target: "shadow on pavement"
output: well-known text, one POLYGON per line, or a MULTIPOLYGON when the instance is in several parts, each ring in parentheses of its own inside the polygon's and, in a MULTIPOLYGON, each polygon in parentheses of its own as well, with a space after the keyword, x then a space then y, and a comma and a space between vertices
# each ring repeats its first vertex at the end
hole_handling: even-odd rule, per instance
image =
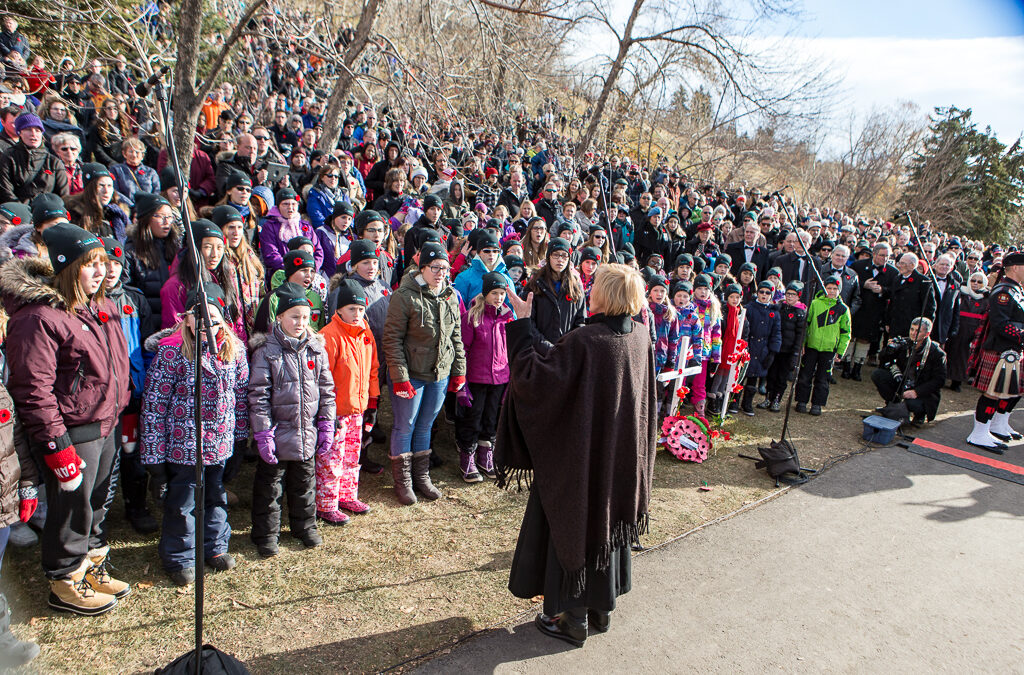
MULTIPOLYGON (((904 490, 913 486, 915 477, 930 475, 943 476, 964 475, 983 485, 951 501, 907 502, 908 505, 927 506, 936 509, 926 517, 939 522, 958 522, 994 513, 1004 513, 1013 517, 1024 517, 1024 495, 1020 491, 1024 486, 950 464, 911 453, 897 446, 894 452, 875 452, 855 463, 845 462, 799 488, 810 494, 831 499, 846 499, 874 492, 904 490)), ((973 423, 973 413, 967 413, 940 421, 920 429, 905 429, 908 436, 917 437, 1014 464, 1024 464, 1024 442, 1013 444, 1004 456, 991 455, 967 445, 964 441, 973 423)), ((1013 425, 1018 428, 1024 427, 1024 413, 1013 415, 1013 425)), ((895 442, 911 442, 898 436, 895 442)))

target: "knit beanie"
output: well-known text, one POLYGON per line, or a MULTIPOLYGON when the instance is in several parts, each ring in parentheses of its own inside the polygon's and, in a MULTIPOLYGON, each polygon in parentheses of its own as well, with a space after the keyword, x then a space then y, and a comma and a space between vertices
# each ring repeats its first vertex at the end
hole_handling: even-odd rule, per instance
POLYGON ((353 241, 349 248, 350 260, 350 265, 353 266, 365 260, 374 260, 378 259, 376 245, 371 241, 363 239, 353 241))
POLYGON ((500 250, 500 245, 497 237, 491 232, 482 229, 473 231, 479 233, 473 246, 476 251, 482 251, 488 249, 496 249, 500 250))
POLYGON ((668 285, 665 277, 661 275, 655 274, 651 276, 648 286, 649 290, 659 286, 668 289, 668 285))
POLYGON ((504 256, 504 262, 507 270, 511 270, 511 269, 516 267, 521 268, 525 271, 525 265, 523 259, 519 256, 510 254, 504 256))
POLYGON ((694 289, 701 288, 710 288, 712 283, 710 275, 704 274, 700 274, 696 276, 696 277, 693 285, 694 289))
POLYGON ((282 202, 289 200, 298 201, 298 194, 292 188, 281 188, 275 195, 275 202, 279 207, 282 202))
POLYGON ((193 221, 192 228, 193 235, 198 247, 204 238, 212 238, 225 240, 224 234, 219 227, 209 220, 201 218, 193 221))
POLYGON ((49 192, 39 194, 31 200, 32 221, 34 225, 40 225, 48 221, 60 218, 68 219, 68 214, 64 203, 60 196, 49 192))
POLYGON ((176 178, 173 167, 171 165, 167 165, 159 172, 160 190, 162 192, 177 186, 176 178))
POLYGON ((55 274, 59 274, 64 269, 90 250, 103 247, 103 243, 96 235, 70 223, 62 222, 45 229, 42 233, 42 238, 48 249, 49 258, 55 274))
POLYGON ((799 294, 803 292, 804 286, 803 282, 798 281, 792 281, 786 285, 786 292, 792 291, 799 294))
POLYGON ((252 181, 250 177, 240 171, 232 170, 229 173, 225 181, 225 193, 236 187, 252 187, 252 181))
POLYGON ((311 306, 306 294, 305 290, 301 285, 291 282, 284 282, 274 290, 278 299, 275 314, 275 316, 279 316, 284 312, 293 307, 300 306, 311 306))
MULTIPOLYGON (((209 282, 203 284, 205 291, 206 303, 222 308, 226 307, 226 301, 224 292, 221 286, 215 283, 209 282)), ((198 305, 200 298, 198 286, 195 286, 190 289, 186 299, 186 310, 191 310, 198 305)))
POLYGON ((242 222, 243 218, 237 209, 233 206, 227 204, 217 206, 212 210, 211 219, 219 228, 225 227, 228 223, 235 222, 242 222))
POLYGON ((743 272, 746 271, 756 275, 757 269, 756 264, 751 262, 745 262, 739 267, 739 272, 743 272))
POLYGON ((601 262, 602 256, 601 250, 596 247, 590 246, 582 249, 580 262, 588 261, 601 262))
POLYGON ((370 223, 377 222, 387 223, 385 219, 379 212, 369 209, 360 212, 354 217, 353 226, 356 235, 361 237, 365 229, 370 223))
POLYGON ((423 200, 423 212, 432 207, 443 208, 443 203, 440 197, 435 194, 428 194, 423 200))
POLYGON ((765 280, 758 283, 757 288, 759 290, 766 289, 774 291, 774 287, 772 283, 766 280, 765 280))
POLYGON ((15 119, 14 126, 16 132, 19 132, 27 128, 38 128, 44 131, 44 127, 39 117, 31 113, 22 113, 15 119))
POLYGON ((82 172, 83 184, 87 184, 96 179, 104 177, 111 177, 110 171, 105 165, 98 163, 86 163, 82 165, 82 172))
POLYGON ((677 256, 674 262, 674 266, 677 267, 684 265, 693 266, 694 262, 693 256, 688 253, 682 253, 677 256))
POLYGON ((490 272, 483 275, 482 280, 482 289, 481 294, 486 297, 490 292, 497 289, 508 290, 508 282, 504 274, 496 272, 490 272))
POLYGON ((743 292, 742 287, 738 284, 730 284, 725 288, 724 298, 728 299, 729 296, 733 294, 738 294, 742 296, 743 292))
MULTIPOLYGON (((145 192, 137 192, 135 195, 135 211, 137 220, 143 220, 163 206, 169 206, 170 202, 161 195, 145 192)), ((216 208, 213 214, 216 215, 216 208)))
POLYGON ((421 269, 429 265, 436 260, 441 260, 448 261, 448 257, 447 250, 441 244, 434 242, 425 242, 420 249, 420 254, 418 266, 421 269))
POLYGON ((547 253, 549 257, 554 251, 562 251, 567 253, 571 253, 571 248, 568 241, 560 237, 555 237, 549 241, 547 253))
POLYGON ((354 208, 350 202, 339 200, 335 202, 332 213, 332 219, 342 215, 347 215, 351 216, 355 214, 354 208))
POLYGON ((693 294, 694 286, 688 281, 678 280, 672 283, 670 292, 673 297, 678 291, 683 291, 689 294, 693 294))
POLYGON ((346 279, 341 281, 337 289, 337 304, 338 310, 349 305, 357 305, 365 308, 367 305, 367 297, 364 289, 362 285, 352 279, 346 279))
POLYGON ((121 244, 116 238, 110 237, 101 237, 101 241, 109 259, 124 264, 124 251, 121 244))
POLYGON ((286 279, 290 278, 296 271, 306 268, 315 269, 315 262, 313 254, 303 250, 294 250, 288 252, 284 258, 284 269, 286 279))
POLYGON ((28 206, 20 202, 7 202, 0 205, 0 214, 8 220, 13 227, 32 224, 32 211, 28 206))
POLYGON ((315 249, 313 241, 307 237, 299 235, 288 240, 287 245, 289 251, 299 250, 300 246, 307 245, 315 249))

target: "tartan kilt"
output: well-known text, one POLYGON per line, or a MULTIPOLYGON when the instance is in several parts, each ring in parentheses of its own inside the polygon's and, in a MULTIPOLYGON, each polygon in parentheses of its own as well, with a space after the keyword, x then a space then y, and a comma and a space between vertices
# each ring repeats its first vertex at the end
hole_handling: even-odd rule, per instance
POLYGON ((982 349, 980 358, 975 366, 976 372, 974 379, 974 387, 983 393, 987 393, 997 366, 1001 358, 1001 353, 982 349))

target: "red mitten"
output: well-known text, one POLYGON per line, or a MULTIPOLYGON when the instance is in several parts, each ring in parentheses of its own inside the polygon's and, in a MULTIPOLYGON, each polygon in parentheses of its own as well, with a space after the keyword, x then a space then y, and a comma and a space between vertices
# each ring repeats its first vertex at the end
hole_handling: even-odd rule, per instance
POLYGON ((124 413, 121 418, 121 447, 126 454, 133 454, 137 448, 138 442, 138 429, 139 415, 134 413, 124 413))
POLYGON ((466 376, 454 376, 450 377, 447 390, 449 392, 458 392, 465 386, 466 382, 466 376))
POLYGON ((407 380, 403 382, 399 382, 393 383, 393 390, 396 396, 407 399, 412 399, 415 395, 415 390, 407 380))
POLYGON ((374 397, 370 397, 368 401, 368 405, 367 409, 377 410, 378 406, 378 398, 374 397))
POLYGON ((76 450, 73 445, 60 451, 44 456, 46 464, 54 473, 58 479, 61 490, 68 491, 74 491, 82 484, 82 477, 80 469, 86 465, 77 454, 76 450))
POLYGON ((19 507, 19 518, 23 523, 27 523, 32 517, 36 510, 38 504, 37 491, 36 487, 25 487, 18 490, 20 502, 19 507))

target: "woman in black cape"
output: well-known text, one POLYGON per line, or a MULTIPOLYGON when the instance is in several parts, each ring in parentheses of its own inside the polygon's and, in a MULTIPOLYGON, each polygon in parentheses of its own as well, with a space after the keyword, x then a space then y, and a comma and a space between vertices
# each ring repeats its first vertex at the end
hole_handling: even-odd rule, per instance
POLYGON ((599 632, 607 631, 617 596, 631 590, 631 547, 646 530, 657 430, 655 373, 649 332, 632 320, 644 304, 644 283, 638 272, 623 265, 609 264, 598 267, 591 295, 592 315, 585 326, 566 334, 553 345, 543 340, 531 323, 532 293, 524 302, 510 296, 519 319, 505 325, 512 381, 500 416, 495 458, 501 486, 530 486, 530 495, 511 568, 509 586, 512 594, 525 599, 544 594, 544 611, 535 622, 544 633, 582 647, 590 627, 599 632))

